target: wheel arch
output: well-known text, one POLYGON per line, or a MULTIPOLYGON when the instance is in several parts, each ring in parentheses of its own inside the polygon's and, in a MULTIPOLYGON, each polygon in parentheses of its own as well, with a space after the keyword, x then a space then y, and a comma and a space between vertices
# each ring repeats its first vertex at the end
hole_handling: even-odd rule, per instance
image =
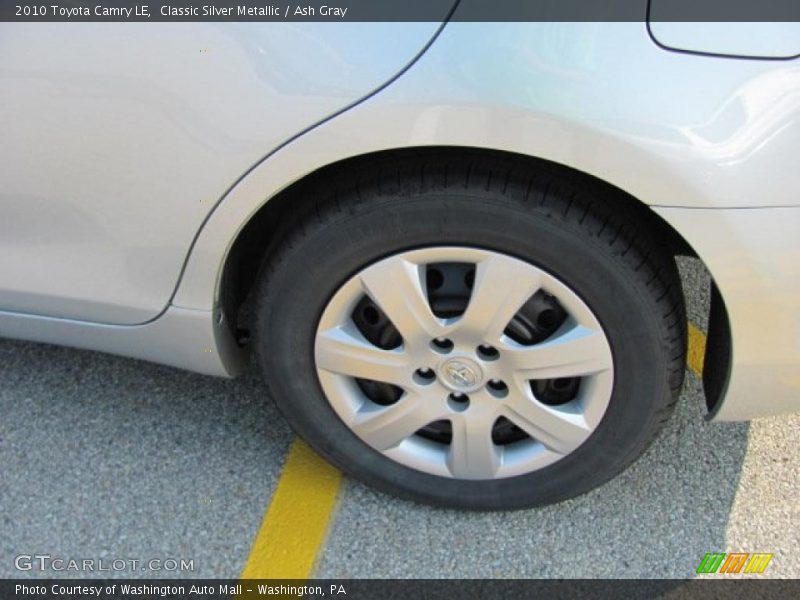
POLYGON ((536 157, 494 149, 458 146, 421 146, 390 149, 354 156, 324 165, 289 185, 260 206, 241 227, 226 254, 219 281, 218 295, 229 316, 233 316, 254 282, 261 262, 295 224, 313 215, 319 198, 314 191, 342 174, 368 170, 377 165, 402 161, 419 161, 420 165, 433 155, 469 155, 528 162, 531 172, 544 168, 562 173, 566 176, 580 178, 584 184, 596 188, 605 200, 616 205, 616 209, 632 214, 637 221, 661 238, 665 250, 673 255, 697 256, 688 242, 668 223, 644 203, 618 187, 598 178, 567 166, 536 157))
MULTIPOLYGON (((492 149, 457 146, 423 146, 388 149, 354 156, 324 165, 290 184, 259 207, 238 232, 225 258, 219 281, 220 306, 242 342, 248 338, 250 309, 249 295, 257 279, 260 266, 272 249, 280 245, 283 238, 296 224, 307 218, 313 218, 319 197, 316 191, 327 182, 347 174, 367 171, 378 165, 403 161, 419 161, 420 165, 434 155, 469 155, 507 159, 527 164, 532 172, 545 168, 558 171, 569 177, 579 177, 585 185, 593 187, 618 210, 626 212, 651 233, 659 237, 664 251, 672 256, 698 256, 680 233, 645 203, 613 184, 567 166, 532 156, 492 149)), ((708 407, 711 412, 723 395, 730 367, 730 336, 724 302, 714 285, 712 316, 713 326, 710 331, 705 360, 707 369, 705 375, 708 407)))
MULTIPOLYGON (((266 160, 238 183, 230 193, 235 196, 238 192, 249 198, 249 204, 230 211, 217 209, 198 236, 198 242, 212 240, 207 244, 195 243, 172 303, 177 306, 191 308, 214 308, 219 319, 228 323, 227 329, 241 345, 248 341, 249 295, 264 259, 278 245, 289 225, 314 212, 317 199, 311 191, 327 179, 345 172, 367 168, 377 163, 411 158, 422 161, 433 153, 473 153, 525 162, 533 170, 544 167, 560 171, 567 176, 580 178, 588 185, 593 186, 620 210, 628 211, 644 227, 661 238, 664 251, 674 256, 698 256, 690 243, 666 220, 654 211, 646 201, 607 180, 574 167, 526 153, 466 144, 435 145, 424 144, 372 149, 337 160, 319 160, 319 153, 328 158, 331 148, 310 150, 317 155, 298 160, 298 152, 293 152, 266 160), (303 172, 268 195, 259 192, 261 168, 272 166, 272 177, 282 164, 303 172)), ((710 331, 704 360, 708 410, 713 413, 723 399, 732 363, 730 329, 723 299, 712 280, 715 290, 714 331, 710 331)), ((226 196, 219 204, 230 206, 237 199, 226 196)))

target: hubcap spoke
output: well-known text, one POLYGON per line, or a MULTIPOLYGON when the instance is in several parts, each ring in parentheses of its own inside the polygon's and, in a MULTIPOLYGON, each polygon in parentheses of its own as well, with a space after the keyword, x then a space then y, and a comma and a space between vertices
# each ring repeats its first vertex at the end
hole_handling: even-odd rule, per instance
POLYGON ((374 448, 383 451, 395 446, 425 426, 440 418, 440 413, 434 409, 433 405, 419 394, 406 394, 394 404, 387 407, 374 408, 368 411, 359 412, 351 426, 355 433, 374 448))
POLYGON ((522 346, 515 344, 508 344, 504 349, 504 356, 508 356, 509 363, 519 380, 550 379, 584 376, 601 372, 612 368, 612 358, 609 346, 604 336, 600 331, 581 326, 576 326, 563 333, 534 346, 522 346))
POLYGON ((514 316, 530 297, 534 295, 541 285, 541 279, 538 272, 519 260, 499 254, 492 254, 477 264, 472 294, 467 308, 459 324, 463 328, 478 332, 487 340, 497 340, 514 316))
POLYGON ((552 450, 561 454, 566 454, 572 451, 586 439, 592 430, 586 423, 582 415, 560 411, 555 408, 544 405, 533 398, 531 394, 521 391, 517 391, 508 398, 504 408, 504 414, 507 418, 533 438, 552 450))
POLYGON ((465 479, 489 479, 494 477, 501 463, 500 449, 494 444, 491 437, 494 419, 484 415, 461 415, 451 420, 452 426, 452 439, 447 459, 447 466, 454 477, 465 479))
POLYGON ((422 278, 423 271, 420 266, 400 257, 391 257, 365 270, 360 276, 364 290, 381 309, 398 330, 407 344, 425 337, 434 338, 443 334, 444 328, 434 315, 429 305, 422 278))
POLYGON ((384 350, 374 346, 364 339, 358 331, 350 327, 345 326, 318 333, 315 351, 315 358, 317 367, 334 373, 389 383, 400 386, 407 385, 410 379, 410 369, 408 357, 400 350, 384 350))

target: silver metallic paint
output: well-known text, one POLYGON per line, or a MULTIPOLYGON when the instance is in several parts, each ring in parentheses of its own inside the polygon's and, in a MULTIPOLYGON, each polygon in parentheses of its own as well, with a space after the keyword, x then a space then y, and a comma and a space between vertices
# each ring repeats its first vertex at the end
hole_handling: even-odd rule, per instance
POLYGON ((240 373, 246 365, 246 355, 235 343, 220 315, 207 311, 173 307, 169 307, 162 316, 152 322, 133 326, 109 325, 74 320, 4 312, 0 312, 0 334, 4 337, 23 339, 32 341, 68 345, 73 347, 101 351, 141 359, 215 376, 231 377, 240 373))
POLYGON ((174 290, 192 239, 218 200, 237 179, 268 152, 306 128, 370 93, 407 65, 439 29, 439 23, 277 23, 139 24, 131 23, 9 24, 0 24, 0 166, 0 310, 118 324, 136 324, 153 319, 165 309, 174 290))
POLYGON ((800 207, 715 210, 657 207, 655 211, 680 232, 693 247, 711 272, 724 300, 731 326, 733 364, 725 398, 712 415, 713 420, 733 421, 800 410, 800 251, 800 207))

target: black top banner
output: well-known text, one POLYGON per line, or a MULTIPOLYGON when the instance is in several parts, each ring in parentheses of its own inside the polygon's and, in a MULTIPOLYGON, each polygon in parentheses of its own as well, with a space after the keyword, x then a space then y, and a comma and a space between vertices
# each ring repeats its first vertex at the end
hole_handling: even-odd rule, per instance
POLYGON ((0 0, 0 22, 192 22, 197 21, 266 22, 434 22, 446 20, 472 22, 540 22, 646 21, 713 22, 800 22, 800 1, 796 0, 334 0, 295 2, 262 0, 0 0))

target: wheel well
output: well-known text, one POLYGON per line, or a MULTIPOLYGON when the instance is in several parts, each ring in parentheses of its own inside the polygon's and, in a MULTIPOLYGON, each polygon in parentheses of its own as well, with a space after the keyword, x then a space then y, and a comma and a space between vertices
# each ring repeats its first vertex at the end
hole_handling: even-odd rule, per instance
MULTIPOLYGON (((606 201, 615 205, 615 210, 623 211, 658 240, 658 245, 670 256, 697 256, 680 234, 644 203, 621 189, 595 177, 568 167, 538 158, 495 150, 457 147, 423 147, 390 150, 352 157, 323 167, 295 182, 265 203, 252 217, 238 235, 226 260, 221 283, 221 299, 228 322, 234 326, 241 344, 248 340, 252 312, 251 291, 264 261, 281 243, 287 233, 308 218, 313 218, 320 203, 331 201, 330 194, 324 193, 332 181, 347 177, 350 184, 357 185, 358 174, 369 171, 377 166, 418 161, 422 165, 433 156, 444 154, 509 160, 528 166, 532 172, 543 169, 580 181, 581 185, 589 187, 606 201)), ((727 358, 714 370, 727 373, 729 367, 729 353, 720 352, 727 358)), ((713 409, 723 386, 717 384, 715 398, 708 398, 709 408, 713 409)))

